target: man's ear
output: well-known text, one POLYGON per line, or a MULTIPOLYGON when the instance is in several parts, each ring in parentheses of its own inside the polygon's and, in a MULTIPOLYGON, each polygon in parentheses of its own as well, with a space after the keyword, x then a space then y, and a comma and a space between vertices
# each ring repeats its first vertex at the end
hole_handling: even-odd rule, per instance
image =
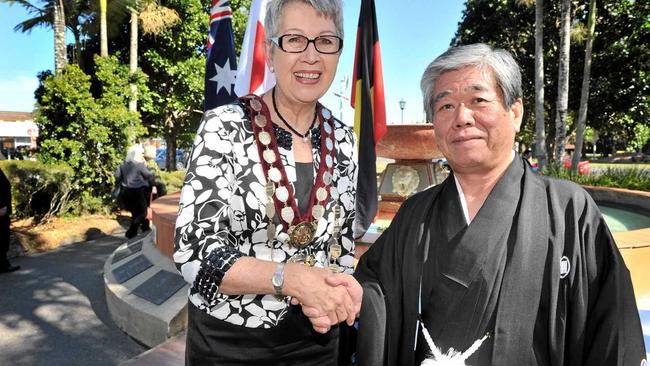
POLYGON ((519 98, 515 100, 515 101, 510 108, 509 114, 510 113, 513 120, 513 124, 516 132, 520 132, 521 122, 522 124, 524 110, 522 98, 519 98))

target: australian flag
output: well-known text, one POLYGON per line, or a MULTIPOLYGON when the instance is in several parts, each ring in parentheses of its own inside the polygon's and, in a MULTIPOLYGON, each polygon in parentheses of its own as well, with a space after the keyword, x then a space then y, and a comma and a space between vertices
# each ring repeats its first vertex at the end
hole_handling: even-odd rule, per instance
POLYGON ((229 0, 212 0, 210 14, 210 28, 207 45, 208 49, 205 75, 204 106, 205 111, 234 101, 236 98, 234 87, 237 68, 233 33, 232 28, 232 13, 229 0))

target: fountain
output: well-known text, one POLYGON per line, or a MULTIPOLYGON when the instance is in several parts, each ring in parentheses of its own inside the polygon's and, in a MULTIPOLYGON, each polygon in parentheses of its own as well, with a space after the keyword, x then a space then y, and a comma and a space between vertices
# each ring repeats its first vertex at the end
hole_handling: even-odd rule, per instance
POLYGON ((406 198, 433 185, 441 183, 446 177, 448 173, 441 163, 434 162, 438 157, 438 162, 442 162, 444 158, 435 143, 434 130, 432 124, 409 124, 405 125, 388 125, 386 134, 379 142, 377 146, 377 153, 378 157, 393 159, 394 163, 388 163, 381 176, 378 192, 379 201, 377 218, 383 220, 390 220, 397 211, 406 198))

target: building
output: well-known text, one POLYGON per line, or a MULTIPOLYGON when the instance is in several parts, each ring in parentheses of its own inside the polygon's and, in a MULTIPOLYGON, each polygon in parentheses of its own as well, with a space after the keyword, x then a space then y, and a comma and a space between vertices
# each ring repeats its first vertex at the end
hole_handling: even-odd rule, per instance
POLYGON ((37 140, 39 133, 37 125, 33 122, 33 114, 29 112, 0 111, 0 149, 7 158, 11 159, 22 151, 27 150, 37 150, 37 140))

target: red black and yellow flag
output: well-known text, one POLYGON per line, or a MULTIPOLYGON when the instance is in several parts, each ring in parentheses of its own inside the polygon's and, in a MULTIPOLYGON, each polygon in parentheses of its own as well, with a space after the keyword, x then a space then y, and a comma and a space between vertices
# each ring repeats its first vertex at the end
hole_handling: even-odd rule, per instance
POLYGON ((354 128, 359 142, 357 191, 356 204, 356 218, 354 226, 354 231, 356 238, 362 236, 373 221, 377 208, 376 152, 375 147, 377 143, 386 133, 386 120, 383 81, 378 33, 374 0, 362 0, 358 26, 351 98, 352 107, 355 108, 355 121, 354 128))

